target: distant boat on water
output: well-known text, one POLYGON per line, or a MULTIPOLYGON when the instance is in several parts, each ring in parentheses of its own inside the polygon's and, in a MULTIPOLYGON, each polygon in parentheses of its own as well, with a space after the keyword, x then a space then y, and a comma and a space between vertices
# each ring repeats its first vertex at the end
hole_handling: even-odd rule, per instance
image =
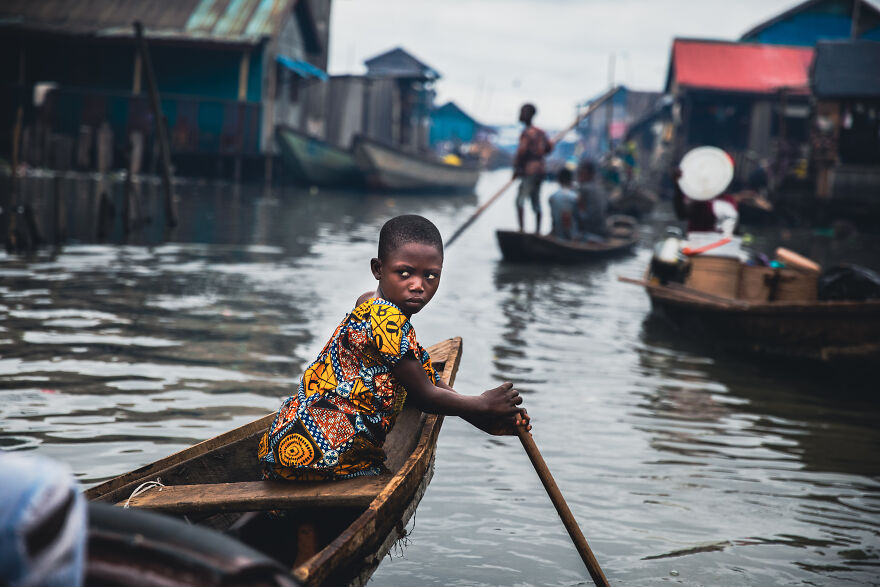
POLYGON ((360 187, 364 185, 364 174, 358 166, 350 149, 344 149, 286 126, 277 126, 275 136, 284 163, 298 183, 327 187, 360 187))
POLYGON ((286 126, 277 126, 276 131, 276 140, 279 146, 284 164, 294 176, 296 182, 311 186, 365 188, 380 190, 422 192, 441 191, 465 191, 472 192, 478 179, 480 171, 478 166, 466 163, 459 165, 445 163, 435 156, 410 153, 360 135, 355 137, 352 149, 344 149, 286 126))
POLYGON ((466 163, 459 165, 444 163, 434 156, 413 154, 360 135, 354 138, 353 149, 355 160, 366 178, 368 188, 380 190, 425 192, 430 191, 452 191, 473 192, 480 173, 479 166, 466 163))

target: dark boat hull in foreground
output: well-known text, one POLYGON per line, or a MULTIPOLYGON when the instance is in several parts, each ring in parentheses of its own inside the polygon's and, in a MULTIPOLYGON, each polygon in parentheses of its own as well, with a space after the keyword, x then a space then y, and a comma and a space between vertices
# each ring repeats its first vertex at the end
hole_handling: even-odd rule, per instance
POLYGON ((520 262, 581 263, 604 259, 624 254, 632 251, 638 243, 638 236, 634 222, 630 219, 615 218, 612 222, 611 235, 605 242, 578 242, 559 239, 552 236, 508 230, 496 230, 496 237, 504 259, 508 261, 520 262))
MULTIPOLYGON (((260 437, 273 420, 273 414, 91 488, 86 493, 87 499, 170 513, 209 529, 226 533, 248 549, 262 553, 291 571, 287 577, 305 585, 362 585, 401 535, 432 477, 436 443, 443 417, 425 414, 407 404, 385 442, 389 474, 333 482, 289 483, 262 481, 256 454, 260 437), (301 541, 302 522, 313 521, 316 531, 317 552, 312 553, 301 541), (133 492, 145 483, 159 480, 163 484, 132 497, 133 492), (267 510, 287 512, 281 516, 270 514, 267 510)), ((207 555, 199 554, 200 545, 192 544, 193 557, 154 556, 161 546, 139 550, 137 525, 133 523, 130 536, 117 539, 126 556, 115 557, 113 548, 96 549, 89 559, 89 575, 95 584, 114 576, 116 585, 188 585, 191 569, 179 561, 194 558, 204 561, 207 555), (162 579, 152 583, 146 580, 154 575, 162 579)), ((460 361, 461 339, 455 337, 428 349, 442 379, 452 385, 460 361)), ((220 566, 235 567, 227 546, 221 545, 221 554, 211 553, 220 566)), ((185 540, 166 545, 176 555, 188 547, 185 540)), ((101 532, 96 528, 91 539, 101 532)))
POLYGON ((447 164, 431 158, 420 156, 400 150, 359 135, 354 141, 353 146, 354 155, 358 165, 366 177, 369 188, 378 190, 423 192, 427 191, 472 192, 479 177, 480 168, 466 165, 459 166, 447 164))
POLYGON ((861 362, 880 359, 880 301, 849 301, 753 302, 707 294, 679 284, 671 283, 667 285, 645 281, 622 279, 644 286, 650 298, 654 312, 670 320, 677 326, 702 337, 714 344, 729 350, 756 353, 773 357, 803 359, 824 362, 861 362))

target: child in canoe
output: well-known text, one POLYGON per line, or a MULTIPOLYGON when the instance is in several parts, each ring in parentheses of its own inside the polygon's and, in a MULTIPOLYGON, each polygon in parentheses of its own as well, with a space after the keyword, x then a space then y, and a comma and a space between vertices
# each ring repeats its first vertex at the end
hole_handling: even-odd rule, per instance
POLYGON ((514 434, 514 416, 522 414, 521 425, 529 427, 527 412, 519 406, 523 400, 509 381, 478 396, 462 396, 440 380, 426 351, 419 345, 410 318, 426 306, 438 289, 443 261, 443 245, 438 229, 422 216, 404 215, 388 220, 379 232, 378 257, 370 260, 370 267, 379 287, 360 296, 353 310, 344 318, 314 362, 304 372, 297 393, 285 401, 259 444, 258 455, 267 478, 297 480, 341 479, 386 472, 383 444, 407 398, 424 412, 457 416, 491 434, 514 434))

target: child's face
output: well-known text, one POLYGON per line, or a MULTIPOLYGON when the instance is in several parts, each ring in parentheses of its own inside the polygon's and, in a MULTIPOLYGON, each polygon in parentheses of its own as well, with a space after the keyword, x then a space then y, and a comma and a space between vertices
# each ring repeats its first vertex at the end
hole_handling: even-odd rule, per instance
POLYGON ((379 281, 377 292, 381 297, 397 305, 407 317, 420 311, 433 297, 439 285, 443 258, 437 247, 426 244, 413 242, 401 246, 391 252, 385 260, 375 258, 371 260, 371 269, 375 278, 379 281))

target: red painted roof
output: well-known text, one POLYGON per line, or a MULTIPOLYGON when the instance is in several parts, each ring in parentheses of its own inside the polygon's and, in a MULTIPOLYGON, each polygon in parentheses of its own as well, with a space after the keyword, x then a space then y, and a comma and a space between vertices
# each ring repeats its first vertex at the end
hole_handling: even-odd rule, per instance
POLYGON ((672 65, 670 82, 675 81, 681 87, 759 93, 772 93, 784 87, 790 90, 807 92, 809 87, 809 72, 814 52, 813 48, 780 46, 776 45, 676 39, 673 44, 672 65))

